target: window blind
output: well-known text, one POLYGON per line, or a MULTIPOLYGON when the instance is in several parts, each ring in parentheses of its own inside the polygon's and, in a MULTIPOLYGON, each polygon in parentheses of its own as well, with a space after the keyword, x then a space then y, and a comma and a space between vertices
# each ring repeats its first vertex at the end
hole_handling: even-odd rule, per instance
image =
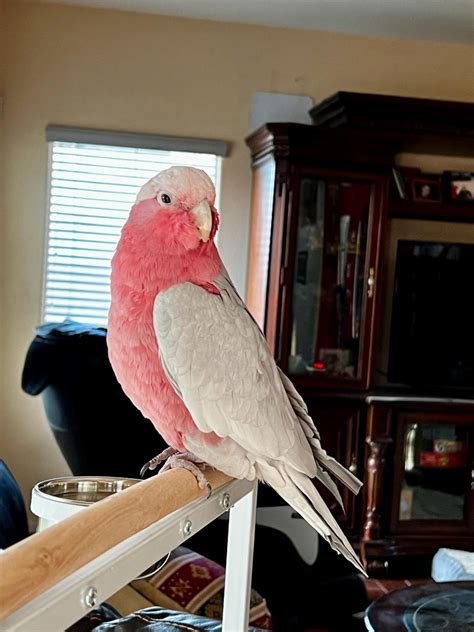
POLYGON ((65 318, 98 326, 106 326, 110 300, 110 264, 121 230, 140 187, 156 173, 173 165, 193 166, 205 170, 219 190, 220 158, 217 154, 165 149, 155 149, 138 147, 53 140, 50 134, 49 205, 43 299, 43 322, 62 322, 65 318))

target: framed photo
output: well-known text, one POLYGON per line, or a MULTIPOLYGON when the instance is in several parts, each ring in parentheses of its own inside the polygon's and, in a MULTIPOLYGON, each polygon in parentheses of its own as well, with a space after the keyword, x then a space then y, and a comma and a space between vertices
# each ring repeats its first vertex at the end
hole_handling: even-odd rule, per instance
POLYGON ((445 190, 447 201, 451 202, 474 203, 474 174, 470 172, 446 172, 443 174, 445 185, 445 190))
POLYGON ((419 178, 413 178, 411 181, 412 199, 413 201, 422 202, 441 202, 442 198, 441 185, 441 181, 419 178))

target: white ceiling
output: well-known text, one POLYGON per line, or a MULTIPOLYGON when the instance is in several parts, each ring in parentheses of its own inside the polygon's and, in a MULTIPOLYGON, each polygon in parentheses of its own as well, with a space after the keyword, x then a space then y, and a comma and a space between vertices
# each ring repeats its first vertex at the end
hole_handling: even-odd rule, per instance
POLYGON ((149 13, 232 22, 327 31, 331 31, 389 37, 431 40, 445 42, 474 43, 474 0, 36 0, 36 2, 44 2, 149 13))

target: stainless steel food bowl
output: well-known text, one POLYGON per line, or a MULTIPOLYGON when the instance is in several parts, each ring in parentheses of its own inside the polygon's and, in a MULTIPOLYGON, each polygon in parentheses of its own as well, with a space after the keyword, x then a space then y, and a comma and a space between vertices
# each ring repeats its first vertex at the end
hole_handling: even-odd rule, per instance
POLYGON ((31 504, 31 510, 39 519, 37 531, 40 531, 90 505, 137 483, 141 479, 131 479, 112 477, 64 477, 46 480, 36 484, 32 491, 31 504))
MULTIPOLYGON (((32 490, 31 505, 31 510, 38 518, 37 531, 41 531, 48 527, 94 503, 130 487, 142 479, 131 479, 111 477, 63 477, 43 481, 36 484, 32 490)), ((148 568, 138 579, 144 579, 158 572, 169 558, 169 554, 148 568)))

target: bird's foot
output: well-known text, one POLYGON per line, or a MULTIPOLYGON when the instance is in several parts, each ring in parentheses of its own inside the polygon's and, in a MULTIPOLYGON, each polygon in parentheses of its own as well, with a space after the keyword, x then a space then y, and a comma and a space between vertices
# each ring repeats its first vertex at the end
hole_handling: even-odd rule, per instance
POLYGON ((189 471, 194 475, 198 483, 199 489, 207 489, 209 498, 212 492, 212 488, 210 484, 202 471, 206 467, 206 463, 199 459, 190 452, 179 453, 175 451, 173 455, 168 458, 164 466, 160 470, 160 474, 168 470, 179 468, 187 469, 189 471))
POLYGON ((171 447, 169 447, 154 457, 144 465, 140 471, 141 478, 143 478, 147 470, 154 470, 161 463, 165 461, 174 455, 178 454, 179 451, 171 447))

